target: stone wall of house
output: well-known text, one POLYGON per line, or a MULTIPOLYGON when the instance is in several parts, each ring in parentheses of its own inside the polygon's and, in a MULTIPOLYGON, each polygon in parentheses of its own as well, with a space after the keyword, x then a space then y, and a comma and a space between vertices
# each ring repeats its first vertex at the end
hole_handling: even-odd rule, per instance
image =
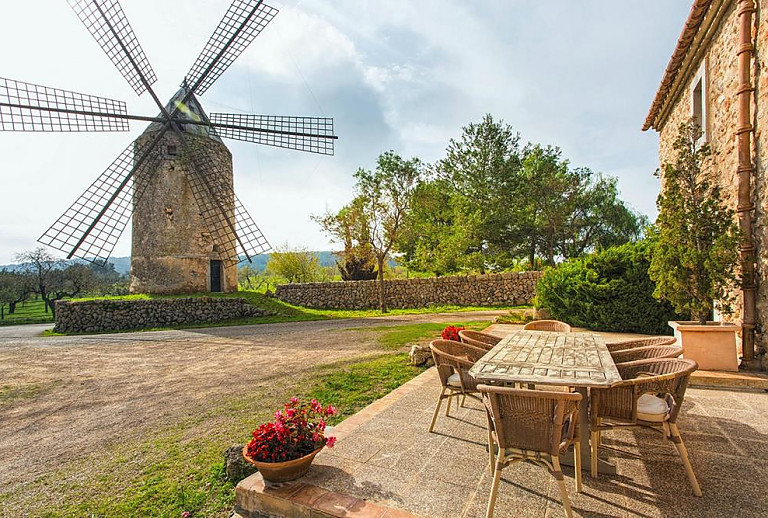
MULTIPOLYGON (((417 308, 432 305, 450 305, 469 306, 474 305, 531 304, 535 295, 535 287, 543 272, 527 272, 414 279, 392 280, 385 281, 384 291, 388 308, 417 308)), ((378 290, 377 281, 352 281, 346 282, 311 283, 278 285, 276 289, 276 297, 286 302, 307 307, 326 309, 369 309, 378 307, 378 290)))
POLYGON ((194 324, 223 321, 246 317, 263 316, 269 313, 250 304, 243 298, 226 298, 200 297, 198 298, 169 298, 145 300, 103 300, 81 301, 57 301, 54 331, 65 333, 86 333, 173 326, 183 324, 194 324))
MULTIPOLYGON (((738 103, 737 93, 739 84, 737 54, 739 47, 737 5, 735 1, 730 3, 711 41, 702 54, 702 59, 692 67, 686 78, 687 82, 674 101, 674 105, 659 134, 660 164, 674 161, 673 143, 680 124, 691 116, 691 89, 697 73, 703 61, 706 68, 706 120, 708 141, 713 152, 708 165, 715 173, 729 206, 735 211, 738 204, 738 152, 737 145, 738 103)), ((768 146, 768 78, 766 64, 768 57, 768 25, 764 21, 754 25, 756 55, 752 69, 752 81, 756 88, 752 105, 755 129, 753 143, 756 170, 753 180, 753 201, 756 206, 754 223, 755 243, 757 247, 757 273, 758 277, 757 316, 758 321, 757 338, 759 344, 768 345, 761 329, 768 321, 768 214, 768 178, 766 150, 768 146)), ((742 308, 741 293, 737 286, 733 288, 738 302, 732 320, 740 323, 742 308)), ((765 0, 757 0, 758 10, 754 20, 759 20, 761 12, 768 4, 765 0)))
MULTIPOLYGON (((753 201, 756 207, 754 234, 757 251, 757 279, 758 285, 757 304, 758 327, 756 336, 759 346, 768 351, 768 298, 768 212, 768 151, 768 2, 760 0, 757 2, 758 10, 754 18, 759 21, 755 34, 756 58, 753 63, 753 83, 755 87, 753 108, 754 122, 753 156, 755 157, 755 169, 753 193, 753 201)), ((763 357, 763 365, 768 371, 768 358, 763 357)))

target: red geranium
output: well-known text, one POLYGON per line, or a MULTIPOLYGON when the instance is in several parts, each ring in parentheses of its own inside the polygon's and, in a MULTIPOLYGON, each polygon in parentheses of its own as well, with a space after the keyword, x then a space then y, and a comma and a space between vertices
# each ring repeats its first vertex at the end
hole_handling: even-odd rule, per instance
POLYGON ((454 326, 448 325, 441 333, 441 337, 446 340, 461 341, 458 332, 466 328, 463 326, 454 326))
POLYGON ((325 437, 324 433, 326 426, 325 418, 336 414, 336 409, 332 406, 323 407, 313 398, 309 403, 303 402, 296 398, 291 398, 290 402, 285 404, 283 411, 276 411, 274 421, 260 425, 252 434, 253 439, 247 445, 248 456, 257 461, 268 462, 278 462, 298 459, 325 445, 333 447, 336 437, 325 437))

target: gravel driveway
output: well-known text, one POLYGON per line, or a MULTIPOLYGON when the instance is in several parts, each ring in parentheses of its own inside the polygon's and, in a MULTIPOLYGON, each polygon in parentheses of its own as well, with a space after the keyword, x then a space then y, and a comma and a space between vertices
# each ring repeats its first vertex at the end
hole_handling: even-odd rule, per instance
POLYGON ((208 402, 246 390, 271 379, 279 380, 282 375, 337 361, 382 354, 369 332, 347 329, 426 322, 489 321, 504 311, 469 312, 270 324, 184 330, 67 337, 37 337, 46 326, 20 326, 0 328, 0 489, 0 495, 33 481, 47 471, 105 448, 127 432, 133 433, 174 422, 182 415, 205 410, 208 402))

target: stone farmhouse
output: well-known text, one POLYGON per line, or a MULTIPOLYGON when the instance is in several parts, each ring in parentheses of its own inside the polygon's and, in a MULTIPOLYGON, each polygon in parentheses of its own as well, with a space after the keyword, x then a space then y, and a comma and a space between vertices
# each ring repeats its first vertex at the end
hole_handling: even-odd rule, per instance
POLYGON ((736 212, 743 239, 740 246, 742 277, 741 294, 735 318, 742 326, 743 368, 760 369, 762 353, 768 346, 768 182, 768 67, 768 19, 761 20, 763 14, 768 17, 768 0, 695 0, 667 67, 642 129, 654 128, 659 134, 659 155, 661 164, 673 161, 673 143, 680 123, 693 117, 699 124, 712 150, 711 165, 729 203, 736 212))

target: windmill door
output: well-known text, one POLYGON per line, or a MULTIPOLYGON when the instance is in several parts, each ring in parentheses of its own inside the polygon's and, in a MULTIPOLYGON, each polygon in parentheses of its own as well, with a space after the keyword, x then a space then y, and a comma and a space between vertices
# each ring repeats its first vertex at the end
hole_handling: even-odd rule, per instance
POLYGON ((222 290, 221 286, 222 266, 220 260, 210 260, 210 292, 221 292, 222 290))

